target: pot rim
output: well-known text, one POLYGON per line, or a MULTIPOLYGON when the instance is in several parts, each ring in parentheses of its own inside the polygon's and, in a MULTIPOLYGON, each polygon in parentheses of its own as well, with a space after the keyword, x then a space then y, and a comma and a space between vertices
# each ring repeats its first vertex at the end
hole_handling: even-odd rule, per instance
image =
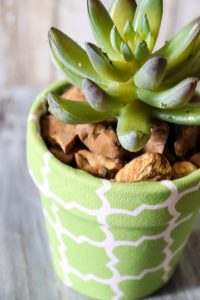
MULTIPOLYGON (((41 117, 45 112, 46 108, 46 97, 49 91, 61 91, 71 84, 65 80, 58 80, 51 84, 40 93, 37 97, 31 108, 29 115, 29 120, 31 116, 36 115, 39 117, 34 120, 38 123, 41 117)), ((84 176, 82 175, 87 176, 89 180, 98 181, 103 179, 99 178, 92 175, 82 170, 74 168, 70 166, 63 163, 55 157, 55 160, 56 158, 58 164, 63 166, 64 165, 69 172, 73 170, 73 174, 76 171, 77 175, 84 176)), ((190 182, 191 180, 194 181, 194 177, 199 177, 200 180, 200 169, 198 169, 191 174, 178 179, 172 180, 168 180, 179 186, 180 185, 182 186, 186 181, 190 182)), ((153 185, 158 183, 162 181, 153 181, 131 182, 116 182, 112 180, 111 179, 112 185, 123 186, 123 187, 133 185, 139 186, 142 185, 144 186, 150 184, 153 185)), ((44 150, 49 151, 46 145, 44 140, 37 134, 36 137, 37 142, 41 145, 44 150)), ((35 133, 38 133, 38 126, 37 129, 35 126, 35 131, 37 130, 35 133)))
MULTIPOLYGON (((89 191, 92 189, 99 193, 98 196, 103 203, 105 199, 103 195, 111 190, 113 195, 108 194, 108 200, 111 212, 119 216, 124 214, 132 215, 136 210, 139 215, 143 212, 150 209, 151 213, 151 220, 146 216, 139 221, 133 217, 123 218, 119 217, 113 220, 98 222, 96 219, 95 223, 102 225, 106 225, 127 228, 156 227, 165 225, 169 223, 172 215, 173 217, 178 214, 175 207, 177 203, 185 194, 197 191, 200 187, 200 169, 187 176, 175 180, 153 181, 126 183, 120 183, 96 177, 82 170, 77 169, 67 165, 58 160, 48 149, 40 133, 40 118, 45 113, 47 108, 46 103, 46 99, 48 91, 61 91, 65 89, 69 83, 65 81, 57 81, 45 89, 37 98, 31 108, 28 119, 28 126, 27 137, 28 141, 27 145, 37 144, 34 151, 36 156, 46 155, 51 157, 54 166, 52 171, 56 173, 56 181, 59 186, 59 177, 66 173, 66 178, 73 180, 80 186, 90 186, 89 191), (33 139, 32 144, 30 144, 29 135, 30 133, 33 139), (163 211, 160 215, 158 210, 163 211)), ((71 213, 88 221, 93 223, 94 221, 89 215, 84 216, 77 210, 71 213)), ((29 169, 33 178, 41 193, 42 192, 34 179, 29 152, 27 152, 27 158, 29 169)), ((94 206, 93 201, 89 200, 84 205, 88 206, 93 209, 94 206)), ((189 213, 186 211, 179 217, 182 219, 189 213)), ((199 203, 194 205, 199 207, 199 203)), ((106 210, 105 206, 103 209, 106 210)))

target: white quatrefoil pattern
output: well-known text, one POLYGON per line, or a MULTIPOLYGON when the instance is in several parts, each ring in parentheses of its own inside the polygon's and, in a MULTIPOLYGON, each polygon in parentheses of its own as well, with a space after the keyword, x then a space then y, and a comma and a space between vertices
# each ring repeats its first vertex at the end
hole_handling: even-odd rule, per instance
POLYGON ((59 278, 67 285, 92 298, 108 300, 131 300, 148 295, 163 285, 171 277, 190 234, 192 226, 196 219, 200 205, 200 170, 180 180, 175 181, 149 182, 134 184, 122 184, 96 178, 82 171, 76 170, 59 162, 47 149, 39 135, 38 112, 41 105, 39 99, 32 109, 28 124, 27 156, 29 169, 32 177, 40 192, 52 253, 53 262, 59 278))

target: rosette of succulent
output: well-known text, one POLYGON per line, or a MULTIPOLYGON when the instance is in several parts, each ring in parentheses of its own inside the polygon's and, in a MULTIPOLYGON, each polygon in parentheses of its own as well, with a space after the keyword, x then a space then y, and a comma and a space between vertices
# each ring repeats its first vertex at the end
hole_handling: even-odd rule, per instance
POLYGON ((48 97, 49 111, 58 119, 69 124, 75 124, 94 123, 115 118, 117 119, 117 135, 122 147, 131 152, 136 152, 143 148, 151 136, 151 119, 155 118, 172 123, 186 125, 200 125, 200 104, 191 102, 191 98, 195 95, 197 85, 200 75, 200 16, 187 25, 161 48, 157 51, 153 51, 160 28, 163 11, 163 0, 139 0, 138 5, 132 0, 114 0, 109 13, 100 0, 88 0, 88 13, 92 30, 98 45, 86 43, 85 50, 69 37, 56 28, 51 28, 49 32, 49 40, 52 57, 54 62, 57 67, 73 85, 78 86, 82 89, 86 100, 80 102, 64 99, 56 93, 49 93, 48 97))

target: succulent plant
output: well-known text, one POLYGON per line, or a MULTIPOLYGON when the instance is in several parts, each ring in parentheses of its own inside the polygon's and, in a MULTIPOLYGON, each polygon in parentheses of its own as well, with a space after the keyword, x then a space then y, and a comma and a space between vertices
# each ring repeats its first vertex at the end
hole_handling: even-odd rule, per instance
POLYGON ((160 49, 153 52, 159 31, 163 12, 163 0, 139 0, 137 6, 135 0, 114 0, 109 13, 99 0, 88 0, 88 13, 92 30, 98 46, 91 43, 86 43, 86 51, 65 34, 55 28, 51 28, 49 32, 49 40, 52 57, 54 62, 57 67, 73 85, 81 87, 87 101, 78 102, 64 99, 56 93, 49 93, 48 97, 49 111, 62 121, 71 124, 95 123, 115 117, 118 121, 117 126, 117 135, 122 146, 127 150, 134 152, 139 151, 147 142, 151 135, 151 119, 155 118, 178 124, 189 125, 200 125, 200 104, 190 102, 196 91, 196 87, 200 76, 200 17, 195 19, 186 26, 160 49))

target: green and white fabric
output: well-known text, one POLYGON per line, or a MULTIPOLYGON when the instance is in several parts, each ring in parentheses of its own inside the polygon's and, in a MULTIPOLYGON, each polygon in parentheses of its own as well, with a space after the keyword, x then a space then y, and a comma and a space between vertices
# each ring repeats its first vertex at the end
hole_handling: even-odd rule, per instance
MULTIPOLYGON (((105 300, 116 300, 120 299, 129 300, 136 299, 148 295, 166 283, 172 275, 190 234, 193 225, 196 219, 200 205, 200 171, 178 180, 172 181, 133 183, 117 183, 96 178, 80 170, 74 169, 58 161, 48 150, 40 135, 39 120, 45 109, 45 97, 47 90, 45 90, 37 99, 32 108, 28 120, 27 143, 27 156, 29 169, 32 177, 40 192, 47 227, 54 265, 59 278, 67 285, 84 294, 94 298, 105 300)), ((62 89, 65 83, 59 82, 49 87, 50 90, 62 89)))

